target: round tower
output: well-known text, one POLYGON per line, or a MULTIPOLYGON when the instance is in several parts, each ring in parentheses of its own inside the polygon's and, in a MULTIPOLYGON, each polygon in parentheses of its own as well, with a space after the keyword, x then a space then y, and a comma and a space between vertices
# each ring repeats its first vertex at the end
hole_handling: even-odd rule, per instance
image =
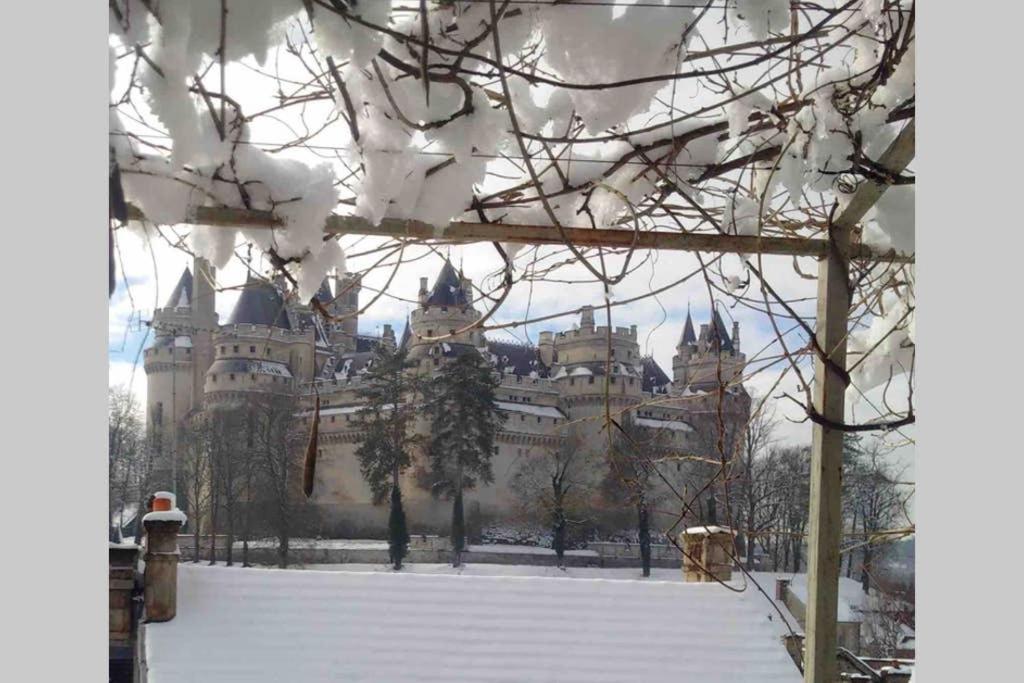
POLYGON ((212 340, 214 360, 205 374, 204 395, 207 403, 218 403, 230 402, 246 392, 283 392, 292 390, 298 382, 307 381, 312 377, 314 353, 314 328, 303 331, 294 330, 283 297, 275 285, 250 278, 242 292, 226 324, 220 327, 212 340))
POLYGON ((472 281, 458 274, 447 260, 431 291, 426 290, 426 278, 421 278, 418 307, 410 314, 409 323, 412 333, 408 340, 409 358, 423 363, 430 355, 432 349, 437 347, 441 350, 435 353, 436 365, 440 363, 440 357, 454 353, 454 348, 464 346, 479 347, 483 345, 483 335, 477 330, 466 332, 440 342, 432 341, 428 338, 453 334, 477 320, 481 314, 473 307, 472 281))
POLYGON ((185 268, 164 307, 155 310, 150 325, 154 332, 154 341, 144 352, 144 369, 147 381, 147 436, 153 451, 153 487, 175 491, 178 437, 178 426, 195 406, 194 379, 194 332, 196 327, 193 307, 194 301, 194 280, 191 270, 185 268))

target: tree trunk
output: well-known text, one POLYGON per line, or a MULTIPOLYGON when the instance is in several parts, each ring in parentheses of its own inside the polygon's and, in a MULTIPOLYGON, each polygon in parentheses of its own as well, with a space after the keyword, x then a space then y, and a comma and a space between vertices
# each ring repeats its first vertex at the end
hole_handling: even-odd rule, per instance
POLYGON ((234 503, 227 503, 225 509, 225 514, 227 518, 226 541, 226 566, 233 566, 233 561, 234 524, 234 517, 237 512, 234 503))
POLYGON ((211 496, 211 523, 209 531, 209 536, 210 554, 209 565, 216 565, 216 542, 217 520, 217 514, 218 502, 215 496, 211 496))
POLYGON ((649 516, 646 501, 641 499, 638 509, 638 518, 639 540, 643 577, 649 577, 651 572, 651 546, 649 524, 649 516))
POLYGON ((865 544, 862 549, 863 555, 863 560, 861 570, 861 585, 862 589, 865 594, 869 593, 870 583, 870 574, 872 558, 872 553, 871 546, 866 543, 867 539, 865 539, 865 544))
POLYGON ((451 539, 453 555, 452 557, 453 567, 461 567, 461 556, 465 547, 465 526, 462 491, 459 488, 456 492, 453 504, 453 510, 451 539))
POLYGON ((199 513, 198 502, 193 506, 194 518, 194 523, 193 534, 194 538, 193 555, 193 563, 199 563, 200 539, 201 533, 200 535, 199 513))
POLYGON ((755 520, 754 509, 752 505, 748 509, 747 521, 746 523, 747 529, 745 535, 745 539, 746 561, 745 566, 748 572, 754 570, 754 556, 755 536, 753 531, 755 520))
POLYGON ((409 538, 400 488, 397 479, 393 482, 389 520, 389 556, 395 570, 401 570, 403 560, 407 553, 409 538))
POLYGON ((557 566, 564 567, 564 559, 566 540, 566 521, 562 498, 556 494, 554 511, 553 538, 553 548, 555 552, 557 566))

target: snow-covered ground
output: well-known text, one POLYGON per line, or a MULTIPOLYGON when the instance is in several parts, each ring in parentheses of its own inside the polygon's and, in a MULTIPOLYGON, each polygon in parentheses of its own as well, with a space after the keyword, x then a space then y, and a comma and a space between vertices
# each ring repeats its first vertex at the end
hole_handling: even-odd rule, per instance
POLYGON ((683 584, 679 570, 654 570, 651 579, 641 579, 637 569, 595 569, 473 564, 457 571, 446 565, 411 565, 398 574, 378 565, 331 565, 329 571, 225 568, 184 564, 179 567, 178 611, 174 621, 146 625, 146 663, 150 682, 171 683, 182 681, 466 681, 646 682, 698 680, 704 683, 800 681, 800 675, 779 640, 786 630, 768 600, 754 589, 736 593, 716 584, 683 584))

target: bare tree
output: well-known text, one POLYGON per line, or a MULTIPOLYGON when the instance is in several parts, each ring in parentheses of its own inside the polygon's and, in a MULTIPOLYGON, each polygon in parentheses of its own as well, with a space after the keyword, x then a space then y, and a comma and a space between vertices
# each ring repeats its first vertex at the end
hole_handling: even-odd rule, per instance
MULTIPOLYGON (((108 526, 115 528, 118 541, 125 522, 126 509, 130 506, 137 506, 148 482, 150 459, 145 440, 143 419, 138 405, 130 390, 121 387, 109 389, 108 396, 108 526)), ((142 507, 135 507, 136 515, 141 516, 142 507)))
POLYGON ((778 422, 773 404, 765 404, 760 407, 746 424, 746 431, 742 446, 738 451, 735 477, 738 483, 737 498, 737 507, 743 526, 741 533, 746 556, 745 565, 748 571, 754 569, 754 546, 759 536, 759 532, 766 528, 761 524, 767 521, 761 513, 761 506, 769 500, 772 493, 769 478, 773 460, 770 456, 770 448, 775 440, 774 435, 778 422))
POLYGON ((525 516, 548 526, 552 533, 552 544, 559 566, 564 566, 564 555, 567 545, 569 525, 582 523, 589 513, 590 501, 598 478, 592 455, 585 453, 581 447, 582 441, 577 434, 571 432, 556 445, 528 451, 510 482, 510 486, 520 499, 525 516))

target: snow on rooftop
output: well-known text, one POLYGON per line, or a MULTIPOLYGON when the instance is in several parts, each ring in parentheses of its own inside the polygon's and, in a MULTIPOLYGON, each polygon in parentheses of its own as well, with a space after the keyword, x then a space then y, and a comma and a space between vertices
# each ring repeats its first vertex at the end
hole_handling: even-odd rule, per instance
POLYGON ((635 421, 637 425, 650 428, 658 429, 662 428, 685 432, 694 432, 693 426, 683 421, 656 419, 641 417, 636 417, 635 421))
POLYGON ((734 533, 730 528, 716 525, 703 525, 701 526, 696 526, 687 528, 684 533, 689 534, 717 534, 721 533, 730 534, 734 533))
POLYGON ((379 683, 397 681, 613 683, 636 679, 651 683, 697 680, 707 683, 800 682, 800 674, 782 646, 780 624, 767 618, 770 607, 753 591, 737 594, 714 584, 631 580, 571 579, 513 576, 436 575, 386 572, 312 571, 214 567, 180 564, 177 615, 172 621, 145 625, 145 655, 148 680, 159 683, 191 681, 359 681, 379 683))
POLYGON ((558 419, 565 419, 565 415, 561 411, 554 407, 501 401, 494 401, 498 409, 511 412, 518 412, 543 417, 558 419))

